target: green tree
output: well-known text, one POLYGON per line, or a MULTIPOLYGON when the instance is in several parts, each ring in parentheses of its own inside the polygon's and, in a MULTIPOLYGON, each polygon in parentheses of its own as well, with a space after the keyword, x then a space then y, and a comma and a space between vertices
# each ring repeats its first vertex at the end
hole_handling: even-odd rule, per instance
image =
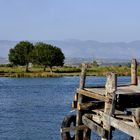
POLYGON ((60 48, 53 46, 52 45, 40 42, 35 44, 35 48, 34 48, 32 56, 33 60, 33 63, 40 64, 38 65, 42 65, 44 66, 44 70, 45 72, 47 66, 48 68, 49 66, 51 74, 52 72, 52 67, 55 66, 63 66, 65 57, 63 53, 60 48))
POLYGON ((96 60, 94 60, 92 64, 92 66, 96 66, 95 67, 99 66, 96 60))
POLYGON ((28 69, 29 62, 31 62, 31 54, 34 47, 33 44, 27 41, 22 41, 17 44, 16 45, 14 48, 10 49, 9 54, 9 61, 13 64, 15 65, 26 66, 26 72, 30 71, 28 69))

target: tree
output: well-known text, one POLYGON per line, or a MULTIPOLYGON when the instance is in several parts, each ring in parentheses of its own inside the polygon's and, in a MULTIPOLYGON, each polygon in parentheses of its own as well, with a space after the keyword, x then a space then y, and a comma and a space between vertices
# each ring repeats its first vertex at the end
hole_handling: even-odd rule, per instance
POLYGON ((99 66, 96 60, 94 60, 92 64, 92 65, 96 67, 99 66))
POLYGON ((52 73, 52 67, 55 66, 63 66, 65 57, 63 53, 60 48, 53 46, 52 45, 40 42, 38 43, 37 44, 36 42, 35 47, 33 51, 32 57, 33 59, 33 63, 40 64, 38 65, 42 65, 44 66, 44 70, 45 72, 47 65, 50 69, 51 73, 52 73))
POLYGON ((16 45, 14 48, 10 49, 9 54, 9 61, 13 64, 15 65, 26 66, 26 72, 30 71, 28 69, 29 62, 31 62, 31 56, 30 58, 33 48, 34 48, 33 44, 27 41, 22 41, 17 44, 16 45))

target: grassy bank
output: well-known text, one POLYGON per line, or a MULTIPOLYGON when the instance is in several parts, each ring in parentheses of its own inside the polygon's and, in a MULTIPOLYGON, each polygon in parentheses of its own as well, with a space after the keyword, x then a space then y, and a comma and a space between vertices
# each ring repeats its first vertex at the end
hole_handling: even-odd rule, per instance
MULTIPOLYGON (((36 66, 38 67, 33 67, 28 70, 30 70, 29 72, 25 72, 25 67, 11 67, 3 65, 4 66, 0 66, 0 77, 51 77, 68 76, 76 76, 80 74, 81 68, 79 67, 65 67, 67 66, 61 67, 53 67, 53 73, 50 73, 50 70, 47 68, 45 72, 44 72, 42 67, 36 66)), ((93 67, 89 67, 87 73, 87 75, 96 76, 104 76, 109 72, 114 72, 121 76, 129 76, 131 74, 130 71, 130 67, 128 66, 97 66, 93 67)), ((138 75, 140 75, 140 66, 138 66, 138 75)))

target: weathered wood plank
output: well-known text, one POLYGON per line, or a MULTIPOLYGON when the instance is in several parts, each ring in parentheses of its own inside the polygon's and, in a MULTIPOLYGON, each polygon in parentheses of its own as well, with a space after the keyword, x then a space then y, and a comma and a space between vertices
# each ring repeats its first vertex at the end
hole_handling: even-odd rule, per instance
POLYGON ((132 117, 134 116, 130 115, 120 114, 116 114, 118 115, 115 115, 115 118, 119 119, 128 120, 132 120, 132 117))
POLYGON ((77 108, 77 101, 72 101, 72 108, 77 108))
POLYGON ((85 96, 95 99, 102 101, 108 101, 108 97, 107 99, 105 96, 94 93, 86 90, 81 89, 77 89, 77 93, 78 93, 85 96))
POLYGON ((70 127, 61 128, 60 131, 62 133, 73 131, 82 130, 89 128, 88 127, 84 125, 78 125, 80 126, 70 127))
MULTIPOLYGON (((133 121, 135 125, 135 127, 139 129, 140 130, 139 124, 140 122, 140 108, 136 108, 135 112, 135 116, 133 117, 133 121)), ((133 140, 140 140, 140 139, 133 138, 135 139, 133 140)))
POLYGON ((105 137, 106 131, 99 125, 88 118, 84 115, 82 118, 82 121, 84 124, 85 125, 95 132, 97 134, 102 137, 105 137))
POLYGON ((136 120, 139 125, 140 122, 140 108, 136 108, 135 113, 136 120))
POLYGON ((92 120, 101 125, 102 121, 101 120, 101 116, 93 114, 92 116, 92 120))
POLYGON ((78 101, 78 94, 76 92, 74 96, 74 101, 78 101))
POLYGON ((103 116, 103 121, 117 129, 128 134, 129 135, 138 139, 140 138, 140 130, 131 126, 120 120, 118 120, 104 113, 102 114, 103 116))
POLYGON ((100 101, 90 101, 92 102, 80 103, 78 104, 77 109, 80 110, 88 110, 99 109, 104 107, 104 102, 100 101))
MULTIPOLYGON (((116 92, 117 96, 117 100, 116 105, 118 109, 131 108, 133 108, 140 107, 140 87, 136 86, 127 86, 123 87, 118 87, 116 92), (125 99, 125 103, 124 101, 125 99)), ((90 89, 90 90, 86 88, 86 89, 83 90, 82 88, 82 90, 78 89, 77 90, 78 93, 91 98, 103 101, 108 101, 109 99, 104 96, 99 94, 98 92, 101 91, 103 92, 101 93, 105 93, 105 89, 100 89, 100 90, 93 88, 95 89, 90 89), (95 90, 96 92, 94 92, 95 90)), ((110 100, 111 102, 111 99, 110 100)))
MULTIPOLYGON (((136 94, 134 93, 139 94, 140 94, 140 86, 134 85, 127 85, 123 86, 117 86, 117 89, 116 94, 136 94)), ((99 88, 93 87, 95 88, 84 88, 84 90, 92 92, 96 94, 106 95, 105 94, 106 91, 105 88, 99 88)))

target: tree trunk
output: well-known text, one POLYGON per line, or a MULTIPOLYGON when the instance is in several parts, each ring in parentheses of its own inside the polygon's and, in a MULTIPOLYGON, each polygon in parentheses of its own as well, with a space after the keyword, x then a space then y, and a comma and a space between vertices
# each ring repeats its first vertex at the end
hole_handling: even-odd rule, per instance
POLYGON ((27 63, 26 66, 26 72, 29 72, 29 68, 28 70, 29 63, 27 63))
POLYGON ((46 70, 46 64, 44 67, 44 73, 46 70))
POLYGON ((53 73, 51 65, 49 68, 50 70, 51 75, 53 73))

